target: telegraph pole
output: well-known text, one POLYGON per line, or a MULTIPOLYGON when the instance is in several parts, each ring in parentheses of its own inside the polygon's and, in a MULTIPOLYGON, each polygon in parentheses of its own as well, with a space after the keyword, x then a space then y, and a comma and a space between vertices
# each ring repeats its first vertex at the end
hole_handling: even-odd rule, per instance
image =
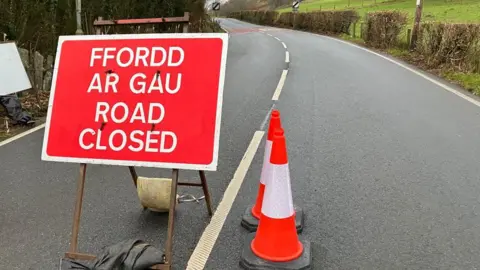
POLYGON ((76 35, 83 35, 83 33, 81 21, 81 0, 76 0, 76 22, 77 26, 76 35))
POLYGON ((421 20, 423 4, 423 0, 417 0, 416 4, 416 8, 415 19, 412 34, 410 46, 410 50, 414 50, 417 44, 418 36, 419 29, 421 20))

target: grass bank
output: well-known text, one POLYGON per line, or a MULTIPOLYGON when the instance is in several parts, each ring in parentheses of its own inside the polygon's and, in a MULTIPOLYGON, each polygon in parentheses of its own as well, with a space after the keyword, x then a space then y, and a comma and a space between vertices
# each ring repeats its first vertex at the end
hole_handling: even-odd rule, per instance
MULTIPOLYGON (((411 0, 361 0, 308 0, 301 3, 299 10, 301 12, 308 12, 322 10, 336 10, 353 9, 357 11, 362 18, 366 13, 376 11, 395 10, 407 13, 409 20, 413 21, 415 10, 415 1, 411 0)), ((475 23, 480 22, 480 1, 476 0, 424 0, 423 7, 423 21, 434 21, 458 23, 475 23)), ((291 6, 278 8, 278 12, 287 12, 291 11, 291 6)))

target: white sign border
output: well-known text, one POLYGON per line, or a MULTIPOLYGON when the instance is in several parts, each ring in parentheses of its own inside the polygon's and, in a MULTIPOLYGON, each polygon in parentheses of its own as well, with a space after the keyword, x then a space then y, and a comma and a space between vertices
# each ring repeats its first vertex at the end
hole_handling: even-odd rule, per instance
POLYGON ((216 171, 218 164, 218 157, 221 122, 223 97, 229 38, 227 33, 182 33, 178 34, 126 34, 104 35, 83 35, 61 36, 59 37, 50 94, 45 129, 42 150, 41 160, 46 161, 93 164, 104 165, 127 166, 161 168, 178 169, 195 170, 216 171), (121 40, 130 39, 153 39, 179 39, 202 38, 218 38, 222 40, 222 53, 220 66, 219 87, 218 91, 217 108, 214 138, 214 143, 213 158, 211 163, 207 165, 197 164, 173 163, 151 162, 124 160, 100 159, 65 157, 52 156, 48 155, 46 151, 47 147, 52 110, 56 87, 58 68, 63 42, 73 40, 113 40, 117 39, 121 40))

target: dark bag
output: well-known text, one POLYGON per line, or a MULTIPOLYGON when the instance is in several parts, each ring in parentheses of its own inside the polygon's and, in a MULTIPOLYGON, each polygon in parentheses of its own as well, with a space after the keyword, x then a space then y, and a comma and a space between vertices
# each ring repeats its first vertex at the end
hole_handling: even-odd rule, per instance
POLYGON ((65 259, 62 262, 61 270, 69 270, 73 269, 80 270, 146 270, 151 268, 152 266, 164 263, 164 254, 154 247, 140 240, 127 240, 105 248, 102 252, 91 265, 65 259))
POLYGON ((15 124, 28 124, 32 119, 32 117, 27 113, 22 110, 22 108, 21 103, 16 94, 12 94, 10 95, 0 96, 0 104, 2 105, 6 112, 8 116, 14 123, 15 124))

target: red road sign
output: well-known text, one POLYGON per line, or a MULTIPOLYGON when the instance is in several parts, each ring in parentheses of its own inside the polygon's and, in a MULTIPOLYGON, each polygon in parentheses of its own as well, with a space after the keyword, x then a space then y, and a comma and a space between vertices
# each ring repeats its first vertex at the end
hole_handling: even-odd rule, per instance
POLYGON ((187 169, 216 170, 217 165, 223 89, 228 42, 228 34, 153 34, 129 35, 61 36, 58 46, 42 153, 42 160, 65 162, 187 169))

